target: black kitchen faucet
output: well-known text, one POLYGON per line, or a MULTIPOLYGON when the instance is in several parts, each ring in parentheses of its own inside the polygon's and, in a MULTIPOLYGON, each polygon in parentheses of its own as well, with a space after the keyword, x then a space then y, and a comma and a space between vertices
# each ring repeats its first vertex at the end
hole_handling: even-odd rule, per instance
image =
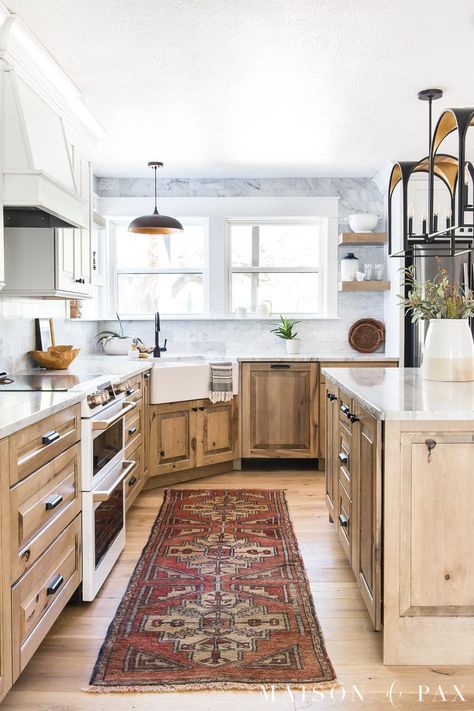
POLYGON ((167 339, 165 339, 164 344, 161 348, 159 343, 160 327, 160 316, 159 312, 155 312, 155 345, 153 353, 153 356, 157 358, 161 357, 161 353, 167 351, 167 339))

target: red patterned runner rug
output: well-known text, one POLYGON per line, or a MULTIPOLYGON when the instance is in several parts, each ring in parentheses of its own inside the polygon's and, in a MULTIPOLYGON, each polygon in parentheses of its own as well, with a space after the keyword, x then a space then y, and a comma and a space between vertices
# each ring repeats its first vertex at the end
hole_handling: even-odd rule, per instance
POLYGON ((272 685, 276 688, 306 684, 318 689, 334 687, 335 674, 327 654, 283 491, 251 489, 229 490, 166 490, 163 504, 99 654, 87 692, 149 692, 210 689, 258 689, 272 685))

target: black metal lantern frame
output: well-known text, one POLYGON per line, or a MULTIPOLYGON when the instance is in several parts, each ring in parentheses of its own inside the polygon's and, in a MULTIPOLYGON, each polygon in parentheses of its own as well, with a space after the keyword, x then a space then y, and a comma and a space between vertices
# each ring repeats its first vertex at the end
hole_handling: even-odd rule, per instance
POLYGON ((442 95, 441 90, 425 90, 419 93, 419 99, 429 100, 430 116, 429 126, 430 142, 430 155, 417 162, 400 162, 395 164, 392 169, 389 182, 388 203, 389 256, 412 259, 418 256, 429 257, 455 256, 474 251, 474 205, 469 202, 469 193, 465 173, 467 172, 474 186, 474 165, 466 159, 466 142, 468 130, 474 123, 474 108, 448 109, 441 114, 434 132, 431 137, 431 102, 442 95), (413 229, 413 220, 408 214, 408 191, 410 180, 417 173, 424 173, 428 175, 428 196, 427 219, 423 221, 421 234, 414 234, 413 229), (392 254, 392 200, 395 189, 400 182, 402 191, 402 220, 403 250, 392 254), (434 203, 435 178, 440 179, 449 191, 451 215, 443 229, 439 229, 438 216, 435 212, 434 203), (446 137, 454 132, 458 135, 457 156, 440 152, 440 147, 446 137))

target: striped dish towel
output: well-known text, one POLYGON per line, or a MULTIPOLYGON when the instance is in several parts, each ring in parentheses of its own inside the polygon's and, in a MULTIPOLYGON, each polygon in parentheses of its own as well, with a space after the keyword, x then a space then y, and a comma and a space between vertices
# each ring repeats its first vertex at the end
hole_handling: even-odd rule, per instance
POLYGON ((233 370, 231 362, 224 362, 212 363, 211 361, 210 365, 211 371, 210 375, 209 400, 213 403, 229 401, 233 399, 233 370))

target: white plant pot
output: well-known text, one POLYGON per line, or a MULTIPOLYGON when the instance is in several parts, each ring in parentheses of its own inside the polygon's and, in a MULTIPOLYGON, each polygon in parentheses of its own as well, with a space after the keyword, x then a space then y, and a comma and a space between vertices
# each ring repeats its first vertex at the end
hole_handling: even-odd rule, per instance
POLYGON ((295 339, 286 339, 285 342, 286 348, 286 352, 289 354, 298 354, 300 351, 301 344, 301 340, 297 338, 293 338, 295 339))
POLYGON ((121 339, 113 337, 103 342, 103 349, 106 354, 111 355, 127 355, 133 343, 133 338, 125 338, 121 339))
POLYGON ((422 369, 422 377, 427 380, 440 381, 474 381, 474 343, 467 319, 431 319, 429 325, 424 346, 422 369))

